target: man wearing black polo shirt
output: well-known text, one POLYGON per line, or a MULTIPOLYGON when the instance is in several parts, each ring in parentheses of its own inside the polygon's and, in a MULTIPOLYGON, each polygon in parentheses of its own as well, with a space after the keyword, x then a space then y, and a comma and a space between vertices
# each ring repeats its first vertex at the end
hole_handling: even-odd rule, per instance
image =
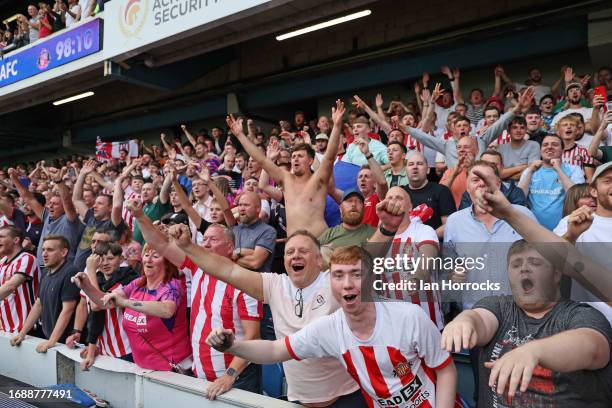
POLYGON ((446 186, 428 181, 427 176, 429 169, 427 161, 422 153, 416 152, 408 157, 407 163, 408 185, 402 187, 409 193, 412 202, 413 208, 424 203, 433 210, 433 214, 431 218, 426 221, 425 224, 435 229, 438 237, 443 238, 443 227, 449 215, 455 212, 456 208, 454 200, 450 190, 446 186))
POLYGON ((39 290, 39 296, 32 308, 21 331, 10 341, 13 346, 18 346, 38 320, 42 320, 42 330, 45 337, 48 341, 40 343, 35 350, 40 353, 44 353, 50 348, 54 347, 57 342, 65 342, 73 327, 74 313, 77 303, 80 298, 80 292, 78 288, 70 279, 78 272, 71 263, 67 262, 69 250, 69 243, 63 236, 55 235, 49 235, 43 239, 42 250, 44 266, 44 271, 39 290))

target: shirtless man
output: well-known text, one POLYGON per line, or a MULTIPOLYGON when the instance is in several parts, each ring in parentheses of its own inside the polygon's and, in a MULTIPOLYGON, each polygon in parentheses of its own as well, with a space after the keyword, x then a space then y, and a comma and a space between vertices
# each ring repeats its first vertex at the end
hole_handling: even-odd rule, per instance
POLYGON ((251 157, 258 162, 275 181, 283 187, 287 217, 287 236, 298 230, 306 230, 315 236, 319 236, 328 228, 324 218, 324 213, 328 188, 328 182, 332 173, 333 165, 336 158, 345 109, 343 101, 337 100, 336 107, 332 109, 333 128, 330 137, 329 143, 320 165, 314 173, 310 170, 314 160, 314 151, 309 145, 298 145, 293 148, 291 159, 291 173, 279 167, 266 157, 265 152, 255 146, 244 133, 241 119, 235 120, 231 114, 227 119, 227 124, 251 157))

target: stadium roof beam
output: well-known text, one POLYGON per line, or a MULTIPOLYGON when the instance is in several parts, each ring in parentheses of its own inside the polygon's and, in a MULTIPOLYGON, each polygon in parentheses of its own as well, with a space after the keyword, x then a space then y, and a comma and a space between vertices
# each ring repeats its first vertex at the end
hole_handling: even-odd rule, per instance
POLYGON ((144 65, 131 64, 130 67, 123 63, 116 63, 112 61, 107 61, 105 65, 105 76, 113 77, 119 80, 146 87, 158 90, 167 91, 178 89, 218 68, 227 64, 236 58, 234 51, 232 47, 228 47, 208 54, 195 57, 159 67, 154 66, 154 57, 148 55, 144 61, 144 65))

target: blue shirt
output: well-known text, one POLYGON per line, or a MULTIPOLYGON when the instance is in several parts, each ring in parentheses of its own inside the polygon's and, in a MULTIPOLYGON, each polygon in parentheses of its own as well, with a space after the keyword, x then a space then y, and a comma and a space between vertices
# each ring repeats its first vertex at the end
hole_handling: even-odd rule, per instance
MULTIPOLYGON (((507 252, 512 243, 523 238, 505 221, 500 219, 496 220, 490 231, 480 220, 475 217, 472 206, 458 211, 449 216, 445 225, 443 256, 457 259, 462 258, 466 260, 480 258, 484 267, 475 266, 470 268, 466 265, 466 282, 473 283, 482 283, 488 280, 492 283, 499 283, 500 291, 486 290, 473 290, 453 291, 448 295, 454 295, 453 299, 461 301, 464 309, 469 309, 479 300, 487 296, 512 295, 507 275, 507 252)), ((532 213, 525 207, 518 205, 512 206, 535 220, 532 213)))
MULTIPOLYGON (((365 156, 361 151, 358 144, 352 142, 348 147, 346 152, 342 159, 342 161, 354 164, 360 166, 366 165, 368 161, 365 156)), ((388 163, 387 150, 387 146, 375 139, 371 138, 368 147, 370 152, 378 163, 382 165, 388 163)))
MULTIPOLYGON (((527 198, 529 207, 532 211, 540 224, 552 231, 558 224, 562 217, 562 211, 566 193, 555 169, 551 167, 546 167, 542 166, 532 175, 527 198)), ((561 168, 564 174, 574 183, 585 183, 584 173, 580 167, 562 163, 561 168)), ((527 168, 521 176, 520 184, 527 175, 527 168)))

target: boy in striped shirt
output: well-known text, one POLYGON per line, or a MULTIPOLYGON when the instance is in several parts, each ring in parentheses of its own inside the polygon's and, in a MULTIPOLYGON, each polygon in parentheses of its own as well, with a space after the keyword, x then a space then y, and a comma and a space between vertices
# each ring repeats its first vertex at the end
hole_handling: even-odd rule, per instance
MULTIPOLYGON (((332 314, 318 319, 301 330, 285 338, 274 341, 234 341, 233 333, 225 329, 214 329, 206 340, 212 347, 240 356, 254 362, 265 363, 317 357, 336 357, 360 386, 369 407, 451 407, 455 406, 456 372, 451 356, 440 347, 440 333, 420 307, 410 303, 374 302, 361 302, 362 279, 369 281, 372 275, 373 263, 372 257, 358 246, 337 248, 330 258, 330 282, 332 293, 342 308, 332 314)), ((363 287, 369 287, 369 282, 364 282, 363 287)))

